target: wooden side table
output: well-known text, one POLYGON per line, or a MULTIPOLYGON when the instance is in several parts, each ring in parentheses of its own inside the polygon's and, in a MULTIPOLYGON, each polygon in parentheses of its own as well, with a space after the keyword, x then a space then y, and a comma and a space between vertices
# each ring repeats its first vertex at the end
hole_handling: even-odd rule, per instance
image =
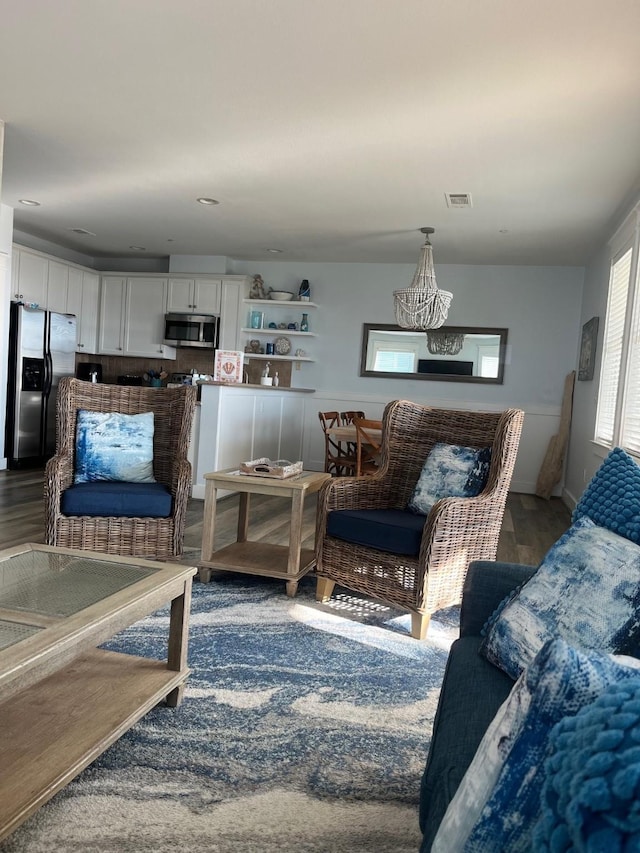
POLYGON ((209 583, 212 569, 252 574, 285 580, 287 596, 295 596, 300 578, 310 571, 315 564, 315 550, 301 548, 303 508, 306 495, 315 493, 330 476, 326 473, 305 471, 298 475, 284 479, 269 478, 240 474, 238 470, 233 468, 205 474, 205 499, 201 559, 198 564, 200 581, 209 583), (289 545, 285 546, 248 540, 250 493, 291 497, 291 513, 289 545), (214 545, 218 488, 240 493, 237 538, 235 543, 214 551, 214 545))

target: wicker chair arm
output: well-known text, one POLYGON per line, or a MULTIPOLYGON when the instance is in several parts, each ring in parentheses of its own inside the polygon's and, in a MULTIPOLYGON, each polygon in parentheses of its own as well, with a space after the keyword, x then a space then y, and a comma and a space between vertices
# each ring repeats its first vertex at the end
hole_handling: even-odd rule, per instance
POLYGON ((344 477, 334 478, 324 483, 320 492, 318 505, 327 513, 334 510, 383 508, 391 505, 393 492, 392 485, 381 473, 372 476, 360 477, 344 477))

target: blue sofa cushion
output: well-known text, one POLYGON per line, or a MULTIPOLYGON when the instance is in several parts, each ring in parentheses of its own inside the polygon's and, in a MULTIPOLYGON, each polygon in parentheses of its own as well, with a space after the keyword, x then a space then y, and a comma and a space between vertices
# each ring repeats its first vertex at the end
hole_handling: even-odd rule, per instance
MULTIPOLYGON (((559 638, 545 644, 530 666, 516 684, 489 726, 471 763, 447 810, 433 843, 432 853, 460 853, 464 850, 485 853, 531 850, 531 832, 542 811, 540 795, 546 780, 546 758, 552 727, 565 717, 574 715, 601 695, 610 684, 638 678, 637 661, 630 658, 616 657, 591 651, 586 653, 572 648, 559 638)), ((597 846, 571 849, 600 850, 617 849, 597 846)), ((552 851, 565 849, 552 845, 552 851)))
POLYGON ((334 510, 328 514, 327 529, 328 535, 353 543, 387 552, 412 556, 418 556, 426 517, 399 509, 371 509, 369 510, 334 510))
POLYGON ((170 490, 162 483, 134 483, 101 481, 75 484, 63 492, 61 502, 62 514, 70 516, 130 517, 146 517, 165 518, 171 516, 173 499, 170 490))
POLYGON ((574 522, 586 516, 599 525, 640 545, 640 468, 629 454, 619 447, 612 450, 603 462, 586 488, 575 509, 572 518, 574 522))
POLYGON ((607 651, 635 655, 640 647, 640 546, 584 517, 575 523, 552 547, 536 572, 488 623, 486 640, 481 650, 490 661, 515 678, 533 659, 546 640, 560 636, 577 648, 607 651))

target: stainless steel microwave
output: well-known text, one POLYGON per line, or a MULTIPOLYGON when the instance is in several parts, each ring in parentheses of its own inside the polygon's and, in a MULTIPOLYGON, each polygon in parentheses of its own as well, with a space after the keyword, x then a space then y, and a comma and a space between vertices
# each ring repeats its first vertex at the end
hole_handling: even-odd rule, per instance
POLYGON ((176 347, 187 347, 215 349, 218 345, 220 317, 213 315, 206 315, 179 313, 166 313, 165 318, 164 344, 176 347))

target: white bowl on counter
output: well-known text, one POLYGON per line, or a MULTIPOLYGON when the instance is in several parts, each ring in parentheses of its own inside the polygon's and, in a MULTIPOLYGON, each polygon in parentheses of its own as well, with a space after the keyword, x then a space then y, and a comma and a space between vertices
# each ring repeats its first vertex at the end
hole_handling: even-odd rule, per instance
POLYGON ((271 290, 269 294, 269 299, 276 301, 291 301, 294 295, 292 292, 271 290))

